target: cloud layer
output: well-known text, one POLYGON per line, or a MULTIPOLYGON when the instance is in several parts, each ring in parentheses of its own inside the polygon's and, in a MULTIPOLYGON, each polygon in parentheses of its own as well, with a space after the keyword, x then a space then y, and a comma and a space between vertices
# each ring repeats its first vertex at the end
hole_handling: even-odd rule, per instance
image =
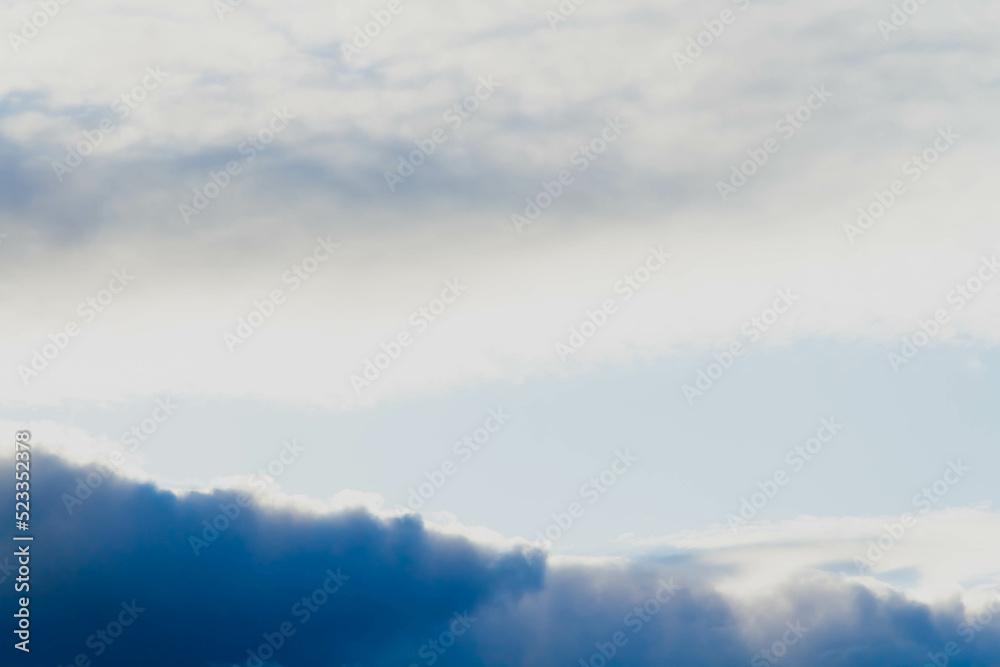
MULTIPOLYGON (((408 3, 359 55, 346 57, 360 29, 381 9, 360 2, 251 4, 218 14, 211 4, 182 1, 152 11, 103 0, 83 6, 71 2, 26 44, 0 52, 7 75, 0 85, 2 303, 0 315, 22 325, 0 337, 0 398, 39 403, 86 397, 113 400, 171 392, 355 407, 424 390, 564 371, 553 348, 641 262, 651 245, 673 252, 672 263, 575 358, 579 366, 698 354, 727 345, 746 319, 761 311, 776 289, 794 288, 803 295, 803 308, 786 318, 765 344, 819 337, 882 344, 912 332, 997 248, 994 159, 998 137, 989 110, 996 107, 995 2, 927 3, 898 31, 879 30, 893 8, 848 1, 833 7, 786 2, 587 4, 553 28, 547 8, 526 2, 494 4, 408 3), (355 392, 351 380, 451 278, 467 282, 467 294, 369 392, 355 392), (38 383, 17 372, 123 266, 137 276, 133 286, 87 327, 38 383), (287 302, 234 358, 223 339, 274 289, 286 289, 287 302), (310 254, 318 236, 343 242, 340 253, 292 295, 282 276, 310 254), (385 177, 429 140, 438 147, 391 190, 385 177), (864 233, 844 229, 889 196, 895 179, 906 188, 864 233), (104 137, 69 173, 53 170, 88 137, 104 137), (725 11, 734 19, 707 47, 690 47, 725 11), (555 196, 535 222, 518 230, 510 217, 555 196), (588 148, 610 121, 624 130, 598 154, 588 148), (734 183, 733 169, 755 172, 723 201, 718 183, 734 183), (760 168, 745 164, 767 146, 780 145, 760 168), (690 65, 678 66, 676 55, 702 51, 690 65), (301 380, 303 367, 317 369, 316 380, 301 380)), ((978 303, 934 341, 997 341, 997 321, 978 303)), ((20 1, 6 9, 11 27, 30 19, 36 3, 20 1)))
MULTIPOLYGON (((95 468, 77 468, 38 450, 34 458, 31 599, 33 660, 68 665, 81 654, 96 665, 245 664, 263 649, 267 665, 493 665, 604 664, 600 655, 614 653, 617 664, 771 664, 761 650, 789 665, 851 665, 920 664, 952 643, 960 652, 951 664, 988 666, 1000 658, 1000 633, 985 616, 967 618, 958 600, 927 606, 886 587, 869 588, 838 575, 816 572, 794 576, 748 598, 722 596, 713 584, 730 570, 693 552, 660 558, 547 562, 543 557, 526 558, 521 547, 498 549, 429 529, 417 517, 378 518, 361 509, 319 514, 271 508, 231 491, 182 495, 113 477, 76 492, 95 468), (83 499, 81 504, 67 501, 63 493, 83 499)), ((3 607, 14 609, 12 592, 3 586, 3 607)), ((3 480, 13 479, 6 461, 3 480)))

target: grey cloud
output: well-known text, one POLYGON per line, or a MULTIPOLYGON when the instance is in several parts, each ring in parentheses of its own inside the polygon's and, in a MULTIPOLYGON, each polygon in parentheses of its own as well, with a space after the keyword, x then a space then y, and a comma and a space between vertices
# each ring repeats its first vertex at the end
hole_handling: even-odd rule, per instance
MULTIPOLYGON (((500 665, 603 664, 600 654, 614 653, 614 665, 678 664, 745 665, 786 639, 780 663, 791 666, 867 666, 920 663, 954 641, 962 652, 949 664, 990 666, 1000 660, 1000 633, 989 625, 965 642, 960 607, 931 608, 894 594, 879 594, 838 578, 807 579, 767 594, 749 611, 713 592, 715 574, 690 557, 620 563, 553 567, 541 559, 526 560, 519 551, 498 552, 457 537, 444 537, 428 531, 416 517, 382 521, 360 510, 319 517, 247 506, 213 537, 205 528, 240 502, 234 492, 177 496, 156 487, 110 478, 69 514, 63 498, 91 473, 36 451, 33 463, 31 573, 32 661, 67 665, 82 653, 96 665, 246 664, 254 651, 287 622, 292 629, 268 665, 500 665), (192 548, 192 535, 212 538, 199 548, 192 548), (142 610, 135 619, 122 610, 134 605, 142 610), (112 626, 125 613, 126 628, 112 626)), ((3 609, 16 608, 11 586, 1 588, 3 609)), ((2 470, 6 495, 13 496, 9 461, 2 470)))

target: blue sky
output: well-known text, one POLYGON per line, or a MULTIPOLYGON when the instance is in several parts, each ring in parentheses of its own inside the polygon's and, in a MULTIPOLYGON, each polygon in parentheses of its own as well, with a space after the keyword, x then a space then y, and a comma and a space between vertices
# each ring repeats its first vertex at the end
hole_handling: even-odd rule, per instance
MULTIPOLYGON (((176 396, 177 414, 140 446, 134 455, 151 475, 179 484, 205 483, 217 477, 252 473, 272 459, 284 440, 294 439, 307 448, 301 462, 278 480, 284 492, 324 499, 343 489, 382 494, 387 508, 406 504, 412 490, 450 459, 459 469, 421 510, 454 512, 461 522, 528 538, 576 495, 578 486, 605 468, 617 449, 629 448, 641 461, 621 484, 616 484, 557 551, 594 555, 621 550, 613 541, 628 532, 646 538, 719 524, 779 468, 793 473, 792 480, 756 519, 777 522, 805 514, 817 516, 889 515, 907 510, 915 493, 940 477, 949 460, 958 458, 975 471, 943 499, 940 509, 997 501, 995 486, 986 472, 996 466, 996 418, 989 406, 998 389, 988 370, 997 354, 988 350, 940 348, 896 375, 888 367, 885 348, 805 343, 743 358, 699 403, 689 406, 679 388, 693 376, 693 366, 667 361, 601 369, 582 376, 536 378, 520 384, 492 383, 351 412, 278 406, 260 401, 218 401, 176 396), (814 436, 822 421, 833 417, 845 427, 812 461, 790 465, 786 453, 814 436), (456 454, 452 443, 473 432, 498 407, 511 419, 472 456, 456 454)), ((54 408, 7 409, 3 418, 9 422, 51 419, 112 440, 148 416, 156 401, 101 407, 83 401, 54 408)))

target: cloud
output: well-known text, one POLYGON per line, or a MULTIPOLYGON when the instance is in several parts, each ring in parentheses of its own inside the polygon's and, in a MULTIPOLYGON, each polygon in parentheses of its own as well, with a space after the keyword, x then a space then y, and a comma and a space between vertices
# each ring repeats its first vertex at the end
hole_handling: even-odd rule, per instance
POLYGON ((750 598, 787 580, 790 572, 828 572, 841 574, 879 589, 890 587, 903 589, 916 598, 935 605, 962 596, 972 606, 982 605, 982 597, 1000 582, 1000 570, 993 555, 1000 546, 997 542, 1000 514, 983 504, 972 507, 957 507, 925 513, 911 510, 904 526, 901 515, 865 517, 824 517, 802 516, 782 522, 755 522, 734 527, 718 526, 670 535, 641 538, 626 535, 616 543, 623 554, 663 557, 679 553, 698 554, 702 563, 724 572, 714 580, 718 589, 737 597, 750 598))
MULTIPOLYGON (((933 344, 996 344, 1000 334, 989 291, 957 309, 951 293, 998 250, 996 195, 996 2, 928 3, 899 32, 879 32, 892 7, 853 0, 834 4, 775 1, 585 3, 557 26, 546 16, 558 3, 421 1, 388 19, 373 2, 230 3, 183 0, 154 7, 112 0, 67 3, 30 35, 38 0, 5 5, 5 26, 28 41, 0 51, 0 320, 11 323, 0 337, 0 403, 19 406, 162 396, 265 401, 349 409, 491 381, 512 382, 670 357, 688 362, 727 347, 785 289, 801 300, 762 340, 761 347, 817 341, 892 349, 945 307, 951 318, 933 344), (415 326, 411 315, 437 298, 445 281, 462 281, 469 289, 362 393, 351 382, 415 326), (619 314, 565 364, 554 351, 605 299, 621 297, 619 314), (820 86, 833 94, 757 168, 761 148, 820 86), (341 251, 294 291, 282 277, 311 254, 318 237, 343 241, 341 251), (642 263, 651 246, 673 254, 652 282, 626 301, 615 285, 642 263), (396 189, 386 177, 439 127, 449 134, 396 189), (472 95, 484 76, 500 85, 456 128, 446 113, 472 95), (958 142, 913 176, 906 163, 953 129, 958 142), (610 120, 626 130, 593 160, 576 161, 610 120), (254 312, 267 322, 231 352, 228 339, 254 312), (747 181, 723 201, 718 189, 749 161, 747 181), (510 219, 534 205, 546 210, 519 234, 510 219), (136 278, 122 293, 105 291, 119 270, 136 278), (266 128, 285 108, 295 118, 279 133, 266 128), (859 220, 859 208, 876 219, 860 234, 844 227, 859 220), (370 45, 355 41, 366 24, 381 17, 370 45), (244 141, 275 134, 249 158, 244 141), (574 181, 551 195, 564 168, 574 181), (695 60, 679 69, 678 52, 695 60)), ((993 621, 996 515, 981 507, 934 513, 862 576, 850 568, 894 518, 801 519, 734 537, 714 531, 623 541, 621 559, 523 558, 524 543, 442 512, 433 519, 379 510, 378 494, 343 489, 328 501, 230 488, 171 489, 143 477, 141 454, 107 481, 86 461, 106 458, 119 444, 47 421, 37 434, 62 446, 34 458, 31 599, 35 659, 67 665, 81 654, 96 664, 245 664, 272 641, 268 666, 682 664, 884 665, 934 663, 993 666, 1000 662, 1000 636, 993 621)), ((0 466, 6 498, 13 495, 9 461, 0 466)), ((4 609, 17 606, 8 580, 0 591, 4 609)))
MULTIPOLYGON (((1000 242, 993 224, 996 128, 989 113, 994 77, 988 2, 926 7, 888 42, 878 31, 879 9, 858 1, 831 6, 785 2, 655 4, 643 1, 584 6, 553 31, 542 6, 527 2, 457 4, 448 0, 408 4, 358 58, 347 61, 343 49, 377 9, 352 1, 321 7, 309 2, 242 6, 220 19, 209 3, 182 1, 143 11, 116 0, 68 5, 18 53, 0 48, 0 154, 4 155, 0 213, 3 295, 0 317, 21 323, 0 340, 0 398, 38 404, 85 397, 114 401, 171 392, 357 407, 424 391, 666 356, 690 357, 726 345, 775 289, 794 287, 810 300, 764 344, 815 338, 885 344, 911 332, 1000 242), (16 371, 112 270, 133 267, 140 281, 26 392, 16 371), (443 281, 459 276, 471 285, 468 295, 370 391, 359 397, 349 381, 443 281), (233 360, 221 340, 310 248, 318 234, 344 241, 342 257, 318 274, 233 360), (668 247, 674 263, 567 367, 552 348, 636 266, 650 245, 668 247), (564 169, 573 171, 574 183, 521 235, 509 220, 564 169), (782 148, 726 203, 716 185, 773 135, 782 148), (678 72, 672 57, 726 7, 738 17, 690 67, 678 72), (908 191, 852 245, 844 229, 898 177, 908 191), (384 177, 438 126, 449 136, 394 193, 384 177), (61 183, 51 167, 107 117, 116 127, 61 183), (901 170, 948 126, 962 138, 915 182, 901 170), (233 159, 242 170, 188 225, 180 212, 233 159), (582 172, 572 157, 618 116, 629 128, 582 172), (823 85, 833 96, 787 140, 775 125, 823 85), (249 162, 239 146, 285 107, 297 117, 249 162), (492 74, 500 86, 456 129, 443 116, 492 74), (151 90, 136 94, 150 67, 169 74, 151 90), (125 119, 118 114, 123 94, 136 106, 125 119), (303 382, 302 367, 320 370, 303 382)), ((997 321, 979 304, 934 342, 998 341, 997 321)), ((7 9, 13 27, 38 8, 25 0, 7 9)))
POLYGON ((473 234, 428 235, 422 232, 369 240, 342 240, 331 231, 322 237, 341 241, 340 250, 298 288, 284 279, 311 254, 319 236, 278 236, 266 255, 231 249, 238 239, 226 233, 195 251, 186 243, 114 244, 97 257, 82 249, 63 255, 54 271, 50 254, 17 261, 18 241, 12 234, 0 248, 14 258, 0 316, 21 323, 0 338, 0 399, 38 404, 68 399, 125 400, 164 394, 291 401, 344 409, 480 382, 519 381, 538 375, 575 374, 605 364, 623 364, 668 356, 697 367, 707 354, 728 348, 734 340, 746 342, 745 326, 774 302, 776 290, 792 290, 796 305, 762 336, 751 351, 808 340, 869 346, 899 353, 901 336, 911 336, 941 308, 950 316, 930 344, 996 343, 1000 329, 990 306, 995 280, 958 311, 955 288, 974 276, 984 258, 996 255, 1000 240, 969 232, 958 247, 937 247, 922 241, 852 255, 835 241, 813 253, 797 254, 799 246, 780 233, 734 232, 722 240, 693 232, 627 227, 590 233, 570 242, 552 235, 530 243, 511 233, 489 243, 473 234), (556 350, 607 299, 616 299, 619 312, 579 351, 564 362, 556 350), (357 387, 352 380, 403 331, 414 341, 370 386, 357 387), (623 277, 643 266, 652 246, 673 255, 638 294, 623 294, 623 277), (94 298, 123 267, 136 279, 106 308, 88 320, 85 299, 94 298), (414 323, 451 280, 467 286, 460 298, 426 326, 414 323), (72 321, 81 332, 49 363, 35 357, 72 321), (271 315, 244 342, 226 343, 244 320, 261 317, 259 309, 271 315), (261 304, 278 288, 284 301, 276 308, 261 304), (45 367, 37 377, 21 377, 32 364, 45 367))
POLYGON ((95 654, 86 637, 113 620, 120 603, 133 601, 146 610, 107 656, 115 664, 126 664, 143 656, 155 664, 179 664, 194 660, 218 663, 237 662, 268 633, 288 620, 301 627, 301 635, 282 652, 282 664, 311 664, 377 654, 380 646, 392 646, 445 629, 453 612, 471 609, 500 594, 516 597, 541 586, 542 570, 515 553, 492 553, 465 540, 428 533, 414 517, 383 522, 360 510, 319 517, 247 507, 241 510, 235 493, 192 494, 182 498, 154 487, 112 479, 99 486, 69 515, 60 496, 73 491, 90 470, 73 469, 46 455, 35 454, 32 515, 34 526, 31 596, 36 628, 32 659, 70 662, 77 653, 95 654), (309 605, 292 612, 293 606, 328 580, 327 569, 347 576, 342 588, 306 623, 300 623, 309 605), (221 527, 228 511, 232 525, 214 534, 208 527, 214 521, 221 527), (151 645, 158 645, 157 656, 149 655, 151 645))
MULTIPOLYGON (((614 652, 617 664, 747 664, 765 649, 786 652, 782 665, 861 665, 916 664, 955 641, 961 652, 954 664, 985 665, 1000 659, 1000 632, 986 621, 972 634, 958 597, 928 606, 888 587, 869 587, 828 572, 798 573, 749 599, 720 594, 713 583, 735 564, 720 565, 691 554, 633 560, 613 559, 527 560, 518 548, 498 548, 428 529, 418 517, 379 518, 361 509, 313 513, 260 506, 230 490, 178 495, 152 486, 113 477, 94 488, 90 497, 67 513, 63 498, 91 473, 36 449, 33 459, 31 571, 32 659, 66 665, 82 653, 96 665, 245 664, 270 639, 279 648, 263 651, 269 665, 496 665, 603 664, 599 654, 614 652)), ((5 610, 15 606, 11 587, 2 587, 5 610)), ((3 462, 3 480, 13 480, 8 459, 3 462)))
MULTIPOLYGON (((576 230, 591 221, 681 219, 707 214, 733 228, 801 225, 810 215, 865 197, 942 125, 953 125, 970 143, 961 164, 934 168, 932 191, 960 187, 986 194, 992 168, 987 147, 997 140, 980 83, 994 73, 981 54, 993 48, 989 24, 976 20, 990 11, 989 2, 969 2, 959 12, 931 5, 888 43, 878 34, 879 11, 857 0, 832 7, 784 2, 656 4, 643 0, 580 8, 569 21, 552 31, 542 6, 527 2, 457 4, 448 0, 408 5, 353 62, 341 52, 376 9, 354 0, 323 7, 307 2, 244 6, 220 21, 210 5, 186 0, 143 12, 114 0, 68 6, 20 52, 0 51, 8 76, 0 87, 0 136, 32 157, 15 161, 22 202, 4 204, 10 225, 59 238, 70 228, 89 238, 141 228, 155 234, 195 236, 178 217, 177 205, 233 154, 244 137, 262 127, 276 105, 298 115, 294 125, 198 220, 201 227, 245 227, 247 219, 265 212, 274 217, 270 229, 324 229, 331 218, 341 219, 344 233, 363 234, 373 221, 396 230, 443 223, 468 229, 471 217, 507 225, 512 211, 569 162, 572 154, 599 133, 607 117, 621 116, 630 128, 545 216, 545 225, 576 230), (715 185, 819 85, 828 85, 834 96, 782 149, 730 206, 721 207, 715 185), (50 166, 105 117, 119 119, 111 104, 140 84, 149 66, 170 73, 62 184, 50 166), (450 137, 397 193, 389 192, 383 175, 436 127, 448 128, 450 137), (673 57, 726 6, 738 19, 686 70, 678 73, 673 57), (453 132, 443 114, 493 74, 501 88, 453 132), (933 68, 944 53, 954 66, 933 68)), ((18 25, 38 7, 27 0, 9 7, 10 24, 18 25)))

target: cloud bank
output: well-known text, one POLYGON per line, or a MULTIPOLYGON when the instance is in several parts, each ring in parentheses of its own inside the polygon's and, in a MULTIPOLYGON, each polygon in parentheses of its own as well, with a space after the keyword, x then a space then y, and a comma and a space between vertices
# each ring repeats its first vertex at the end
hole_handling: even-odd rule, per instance
MULTIPOLYGON (((739 565, 713 563, 695 551, 640 559, 553 560, 525 557, 524 546, 493 547, 430 529, 417 516, 377 517, 362 509, 314 513, 271 508, 233 490, 178 495, 155 486, 112 477, 96 486, 80 505, 64 499, 93 472, 37 450, 34 456, 31 562, 32 659, 64 666, 85 659, 93 664, 338 665, 500 665, 603 664, 640 665, 656 664, 753 665, 849 665, 924 664, 934 655, 949 655, 949 664, 988 666, 1000 659, 1000 633, 989 608, 969 610, 957 599, 928 606, 886 586, 866 586, 841 575, 819 572, 796 575, 747 597, 722 595, 714 584, 739 565)), ((10 588, 3 586, 3 609, 16 609, 10 588)), ((3 480, 12 480, 9 460, 4 462, 3 480)))

